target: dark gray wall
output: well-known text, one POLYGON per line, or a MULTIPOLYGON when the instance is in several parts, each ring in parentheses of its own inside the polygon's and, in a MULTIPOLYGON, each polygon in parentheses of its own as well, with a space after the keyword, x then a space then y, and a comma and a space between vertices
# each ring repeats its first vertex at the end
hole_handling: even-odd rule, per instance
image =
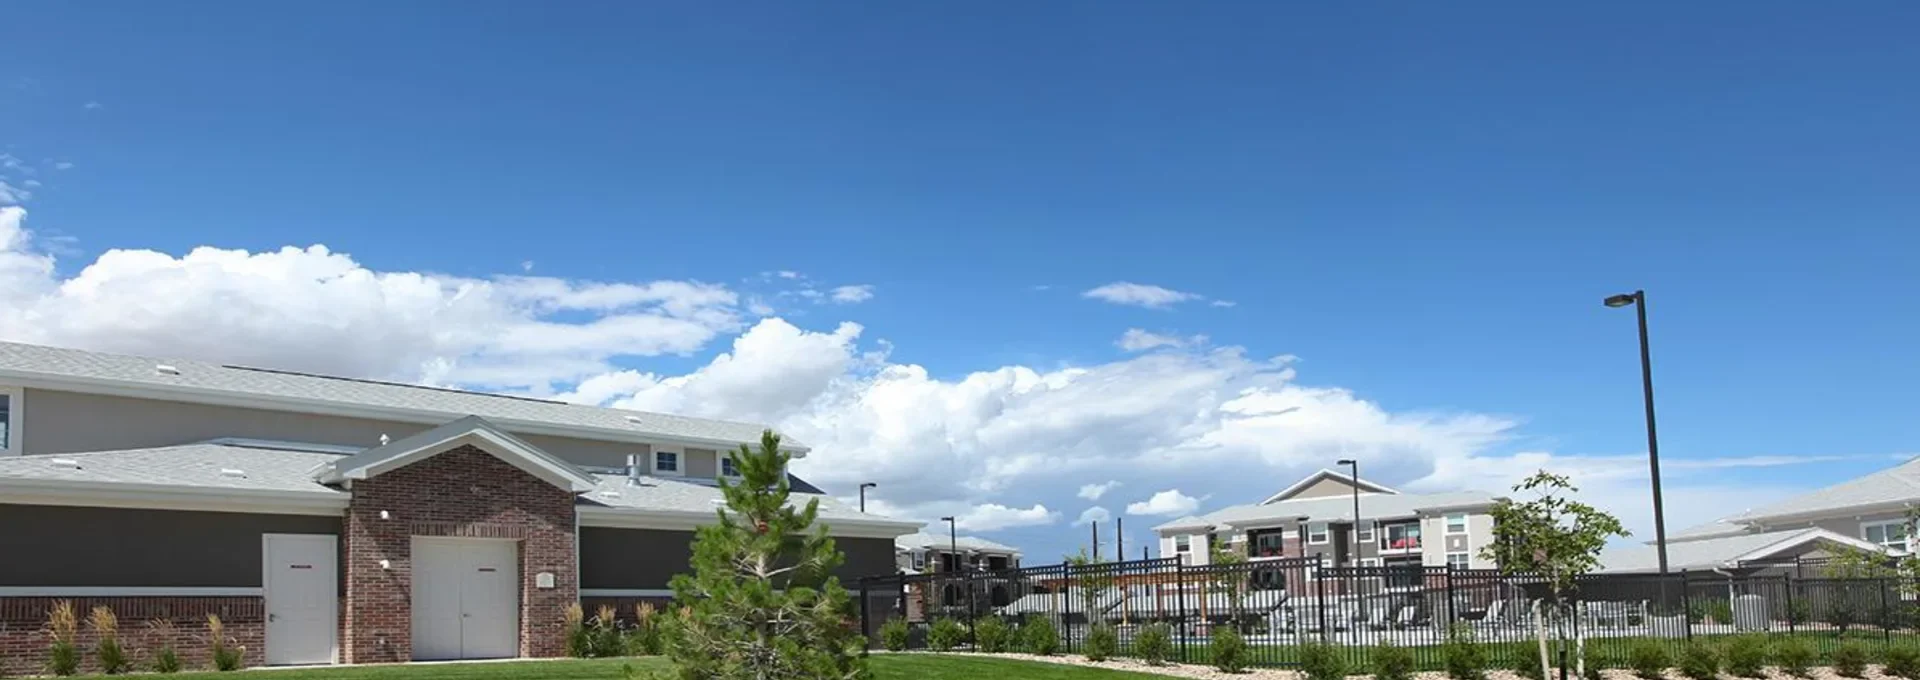
MULTIPOLYGON (((692 532, 678 531, 582 527, 579 532, 581 589, 664 589, 673 575, 690 570, 692 532)), ((847 557, 835 572, 845 587, 856 588, 858 577, 889 574, 895 572, 894 545, 892 539, 835 538, 836 547, 847 557)))
POLYGON ((342 520, 332 517, 0 504, 0 581, 0 586, 262 587, 262 533, 341 534, 342 520))

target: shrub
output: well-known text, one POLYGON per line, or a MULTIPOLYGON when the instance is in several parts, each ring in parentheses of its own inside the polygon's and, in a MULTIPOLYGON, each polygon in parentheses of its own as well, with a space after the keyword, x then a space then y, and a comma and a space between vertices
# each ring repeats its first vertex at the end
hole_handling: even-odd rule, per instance
MULTIPOLYGON (((1004 653, 1009 651, 1014 631, 1005 621, 998 617, 990 616, 976 621, 974 633, 976 647, 977 651, 988 653, 1004 653)), ((1093 644, 1089 638, 1089 645, 1093 644)))
POLYGON ((1244 671, 1247 665, 1247 645, 1240 633, 1231 626, 1215 626, 1212 631, 1209 645, 1212 662, 1215 668, 1225 673, 1238 673, 1244 671))
POLYGON ((165 674, 178 672, 182 669, 183 664, 174 646, 175 628, 170 619, 155 619, 147 622, 146 626, 150 643, 154 650, 151 666, 153 672, 165 674))
POLYGON ((49 673, 59 676, 69 676, 77 673, 80 660, 79 651, 75 643, 78 621, 71 601, 63 600, 56 603, 49 613, 49 621, 48 626, 51 639, 47 667, 49 673))
POLYGON ((1347 660, 1341 650, 1327 643, 1319 641, 1307 641, 1299 647, 1300 670, 1308 680, 1343 680, 1348 672, 1347 660))
POLYGON ((1706 613, 1716 624, 1731 624, 1733 620, 1731 603, 1725 600, 1717 599, 1707 602, 1706 613))
POLYGON ((957 620, 947 617, 943 617, 934 621, 929 630, 927 638, 929 650, 940 652, 946 652, 952 650, 966 639, 966 630, 957 620))
POLYGON ((904 618, 891 618, 884 622, 879 630, 880 641, 884 649, 895 652, 904 651, 908 646, 910 634, 909 626, 904 618))
POLYGON ((1829 608, 1827 614, 1827 622, 1838 630, 1843 636, 1856 620, 1854 607, 1849 597, 1840 597, 1829 608))
POLYGON ((1908 680, 1920 680, 1920 649, 1910 644, 1897 643, 1888 647, 1883 655, 1883 673, 1908 680))
POLYGON ((225 633, 224 624, 217 614, 208 614, 207 623, 210 641, 211 656, 215 669, 219 671, 233 671, 241 668, 244 658, 244 647, 237 646, 225 633))
POLYGON ((589 656, 590 642, 590 637, 584 621, 584 609, 578 602, 574 602, 567 610, 565 620, 565 652, 568 657, 583 658, 589 656))
POLYGON ((1164 665, 1171 651, 1171 631, 1167 624, 1155 623, 1143 627, 1136 633, 1132 647, 1133 654, 1149 665, 1156 666, 1164 665))
MULTIPOLYGON (((1812 615, 1811 606, 1803 599, 1797 599, 1787 606, 1786 619, 1790 624, 1803 625, 1811 621, 1812 615)), ((1805 598, 1804 594, 1799 597, 1805 598)))
POLYGON ((109 607, 97 606, 91 610, 87 619, 87 625, 96 637, 95 655, 100 664, 102 673, 109 675, 117 675, 129 669, 130 665, 125 649, 119 641, 117 617, 109 607))
POLYGON ((1032 616, 1020 629, 1020 635, 1028 652, 1042 656, 1050 656, 1057 651, 1059 644, 1058 633, 1050 619, 1040 616, 1032 616))
POLYGON ((1784 638, 1770 641, 1773 662, 1781 670, 1793 676, 1805 678, 1810 676, 1810 669, 1816 658, 1816 651, 1809 641, 1801 637, 1789 636, 1784 638))
POLYGON ((611 605, 600 605, 596 611, 596 615, 588 624, 587 648, 588 656, 599 658, 619 657, 626 652, 626 642, 619 627, 615 611, 611 605))
POLYGON ((1448 677, 1454 680, 1482 680, 1486 677, 1487 663, 1485 651, 1473 638, 1470 631, 1463 627, 1456 627, 1450 632, 1442 650, 1444 668, 1448 677))
POLYGON ((1383 641, 1377 646, 1373 648, 1370 661, 1371 669, 1375 680, 1411 680, 1414 672, 1415 661, 1410 651, 1389 641, 1383 641))
MULTIPOLYGON (((1517 652, 1507 657, 1506 669, 1528 680, 1545 680, 1537 651, 1522 646, 1517 652)), ((1590 669, 1598 665, 1590 663, 1590 669)))
POLYGON ((628 632, 625 646, 627 654, 633 656, 653 656, 662 654, 664 650, 663 629, 663 620, 652 603, 644 602, 635 605, 635 624, 628 632))
POLYGON ((1093 625, 1087 634, 1084 647, 1084 654, 1088 660, 1098 662, 1108 660, 1117 653, 1118 643, 1117 632, 1109 625, 1100 623, 1093 625))
POLYGON ((1684 649, 1679 662, 1679 671, 1686 677, 1696 680, 1716 680, 1721 666, 1721 659, 1717 651, 1711 645, 1704 642, 1694 642, 1687 645, 1684 649))
POLYGON ((1759 678, 1763 676, 1763 668, 1766 662, 1767 646, 1766 641, 1763 637, 1755 635, 1742 635, 1733 638, 1727 642, 1724 653, 1725 669, 1730 674, 1741 677, 1759 678))
POLYGON ((1645 680, 1662 680, 1667 668, 1672 665, 1671 658, 1666 649, 1661 643, 1650 640, 1643 640, 1634 644, 1629 653, 1627 665, 1636 676, 1645 680))
POLYGON ((1832 666, 1835 672, 1843 677, 1854 678, 1863 678, 1869 658, 1869 651, 1863 643, 1856 640, 1845 640, 1836 647, 1832 655, 1832 666))

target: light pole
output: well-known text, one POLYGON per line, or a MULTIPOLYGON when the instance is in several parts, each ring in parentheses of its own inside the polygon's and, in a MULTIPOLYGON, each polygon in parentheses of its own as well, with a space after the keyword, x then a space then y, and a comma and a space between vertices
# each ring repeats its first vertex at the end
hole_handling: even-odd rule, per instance
POLYGON ((1637 312, 1645 412, 1653 502, 1655 533, 1659 570, 1663 574, 1668 573, 1668 558, 1665 537, 1664 518, 1659 465, 1653 386, 1652 382, 1645 292, 1637 289, 1634 293, 1609 296, 1602 301, 1607 307, 1616 308, 1633 305, 1637 312))
POLYGON ((954 570, 960 570, 960 558, 957 548, 957 537, 956 518, 953 516, 941 517, 940 520, 949 523, 950 531, 950 559, 953 559, 954 570))
POLYGON ((866 512, 866 490, 870 488, 877 488, 877 483, 868 482, 859 484, 859 510, 862 514, 866 512))
POLYGON ((1358 468, 1356 459, 1340 459, 1336 464, 1349 466, 1351 470, 1351 482, 1353 509, 1353 524, 1352 533, 1354 540, 1348 562, 1350 566, 1357 563, 1359 550, 1358 531, 1361 519, 1358 468))

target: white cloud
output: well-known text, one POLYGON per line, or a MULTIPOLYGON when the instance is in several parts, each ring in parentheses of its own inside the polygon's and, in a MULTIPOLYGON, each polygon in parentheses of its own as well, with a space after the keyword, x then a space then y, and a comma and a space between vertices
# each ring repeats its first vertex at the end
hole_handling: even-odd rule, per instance
POLYGON ((863 302, 871 299, 874 294, 872 285, 847 285, 834 288, 830 291, 831 300, 836 303, 849 304, 863 302))
POLYGON ((1085 291, 1083 297, 1100 300, 1116 304, 1136 306, 1154 309, 1165 309, 1179 303, 1202 299, 1202 295, 1173 290, 1159 286, 1126 282, 1114 282, 1085 291))
POLYGON ((1138 352, 1162 347, 1181 348, 1204 345, 1208 339, 1206 335, 1181 336, 1155 333, 1134 328, 1126 330, 1114 344, 1125 351, 1138 352))
POLYGON ((1122 485, 1118 480, 1111 480, 1103 483, 1082 485, 1077 492, 1078 497, 1088 500, 1097 501, 1108 492, 1122 485))
POLYGON ((798 279, 803 278, 803 275, 799 272, 787 270, 776 271, 774 275, 784 279, 798 279))
POLYGON ((1107 521, 1111 519, 1111 514, 1106 508, 1098 506, 1093 506, 1083 511, 1079 516, 1072 524, 1074 526, 1085 526, 1091 524, 1107 521))
POLYGON ((1225 308, 1229 308, 1237 306, 1236 302, 1225 300, 1214 300, 1208 303, 1211 307, 1225 308))
POLYGON ((1152 516, 1179 516, 1193 513, 1199 507, 1200 499, 1185 495, 1177 489, 1170 489, 1153 494, 1148 500, 1129 504, 1126 508, 1126 512, 1131 515, 1152 516))
POLYGON ((735 295, 723 287, 695 282, 601 283, 526 276, 473 279, 425 273, 372 271, 346 255, 319 245, 262 252, 201 247, 179 256, 148 250, 108 250, 70 276, 55 275, 53 256, 38 247, 24 225, 26 211, 11 207, 0 214, 0 339, 133 353, 156 354, 347 375, 540 392, 613 370, 612 357, 689 353, 739 326, 735 295))
POLYGON ((81 107, 86 110, 98 110, 105 107, 98 101, 88 101, 81 107))
POLYGON ((1009 507, 995 503, 989 503, 976 506, 962 514, 955 517, 959 529, 969 531, 994 531, 1007 528, 1044 525, 1056 523, 1060 518, 1059 513, 1050 510, 1043 505, 1037 504, 1025 509, 1009 507))
POLYGON ((59 161, 52 163, 52 167, 56 170, 67 170, 76 167, 74 163, 66 161, 59 161))
POLYGON ((33 195, 31 190, 25 186, 16 186, 9 183, 4 179, 0 179, 0 205, 17 205, 27 202, 33 195))

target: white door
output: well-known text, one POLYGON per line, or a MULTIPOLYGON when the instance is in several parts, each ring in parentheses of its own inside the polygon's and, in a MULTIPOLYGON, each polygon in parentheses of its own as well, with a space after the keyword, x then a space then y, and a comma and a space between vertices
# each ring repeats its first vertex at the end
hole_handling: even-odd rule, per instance
POLYGON ((499 658, 518 656, 519 573, 516 542, 506 540, 417 537, 413 538, 412 611, 412 657, 417 660, 499 658))
POLYGON ((333 535, 264 534, 263 539, 266 622, 265 631, 265 662, 270 665, 325 664, 335 663, 338 597, 337 538, 333 535))

